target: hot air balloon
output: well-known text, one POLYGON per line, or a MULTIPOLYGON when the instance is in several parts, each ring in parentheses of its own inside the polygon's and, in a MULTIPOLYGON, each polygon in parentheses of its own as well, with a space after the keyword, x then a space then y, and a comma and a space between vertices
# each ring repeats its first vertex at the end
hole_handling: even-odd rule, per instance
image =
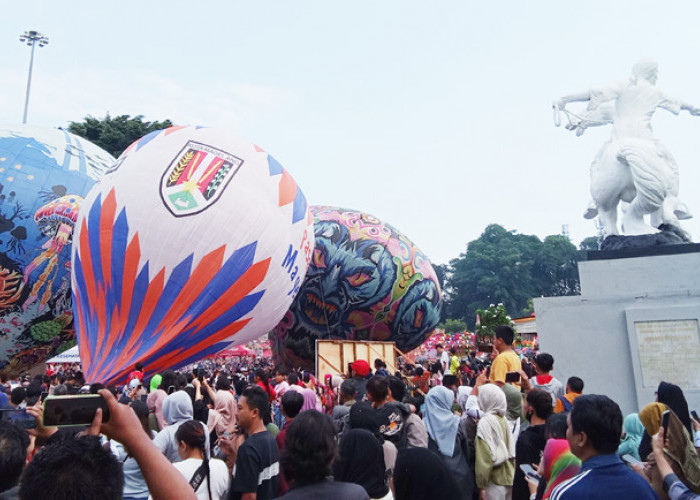
POLYGON ((75 325, 86 380, 108 383, 123 380, 135 362, 144 362, 147 374, 179 367, 231 346, 244 343, 268 332, 284 315, 304 279, 313 246, 313 225, 304 195, 286 169, 260 147, 221 130, 199 127, 174 127, 149 134, 130 146, 98 185, 87 195, 76 224, 72 258, 75 325))
POLYGON ((366 213, 340 208, 312 205, 311 210, 314 217, 315 246, 306 279, 288 312, 271 333, 276 362, 290 367, 313 368, 316 339, 329 339, 394 341, 399 349, 406 351, 417 347, 432 333, 439 321, 442 302, 439 281, 427 257, 405 236, 393 227, 366 213))
POLYGON ((70 244, 74 225, 82 198, 116 160, 105 151, 84 139, 62 130, 24 125, 0 126, 0 372, 20 372, 75 344, 72 322, 72 308, 70 288, 70 244))

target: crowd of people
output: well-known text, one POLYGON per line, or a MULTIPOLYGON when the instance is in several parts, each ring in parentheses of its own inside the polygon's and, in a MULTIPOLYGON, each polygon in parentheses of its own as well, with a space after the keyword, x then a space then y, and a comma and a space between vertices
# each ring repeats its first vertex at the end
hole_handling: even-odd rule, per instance
POLYGON ((700 424, 691 414, 681 388, 662 381, 655 401, 623 419, 619 405, 604 395, 584 394, 584 380, 573 375, 564 383, 551 375, 555 358, 546 352, 525 359, 513 350, 513 329, 497 326, 491 356, 482 359, 472 353, 464 359, 438 345, 438 359, 432 364, 403 366, 393 374, 382 360, 355 360, 347 374, 328 375, 320 381, 310 372, 287 371, 280 367, 206 362, 182 371, 169 370, 146 379, 143 365, 137 364, 121 388, 85 383, 79 370, 66 375, 53 373, 23 381, 16 377, 0 380, 0 408, 25 409, 35 424, 26 429, 5 420, 0 421, 0 499, 146 498, 251 499, 403 499, 528 500, 700 498, 700 424), (82 393, 100 394, 105 400, 110 418, 98 409, 92 424, 76 427, 44 427, 42 400, 48 396, 82 393))

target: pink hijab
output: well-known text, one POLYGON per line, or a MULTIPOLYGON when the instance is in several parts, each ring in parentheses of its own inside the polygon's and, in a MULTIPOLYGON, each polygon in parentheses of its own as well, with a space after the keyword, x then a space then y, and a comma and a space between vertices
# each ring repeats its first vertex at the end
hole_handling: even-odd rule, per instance
POLYGON ((237 420, 237 404, 235 398, 231 392, 226 390, 220 390, 216 392, 214 402, 215 408, 209 411, 207 426, 210 432, 215 429, 219 437, 225 432, 234 433, 237 420))

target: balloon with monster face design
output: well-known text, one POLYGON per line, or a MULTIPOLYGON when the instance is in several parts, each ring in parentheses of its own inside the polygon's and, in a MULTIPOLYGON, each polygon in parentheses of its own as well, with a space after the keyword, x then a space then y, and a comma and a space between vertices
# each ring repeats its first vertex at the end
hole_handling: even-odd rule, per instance
POLYGON ((288 366, 310 368, 314 365, 315 339, 376 340, 394 341, 400 350, 410 350, 421 344, 432 332, 439 321, 442 303, 440 286, 435 272, 426 256, 407 238, 393 227, 368 214, 352 210, 322 206, 311 206, 314 217, 315 246, 306 278, 297 296, 283 319, 271 333, 275 354, 275 361, 288 366))

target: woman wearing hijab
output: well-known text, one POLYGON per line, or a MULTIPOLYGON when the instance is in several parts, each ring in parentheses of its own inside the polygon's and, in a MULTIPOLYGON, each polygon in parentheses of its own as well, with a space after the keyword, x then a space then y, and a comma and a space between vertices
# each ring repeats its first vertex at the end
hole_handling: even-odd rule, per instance
MULTIPOLYGON (((693 437, 693 429, 686 400, 681 389, 676 385, 662 381, 657 388, 657 402, 665 405, 675 413, 688 431, 690 436, 693 437)), ((652 453, 651 440, 652 434, 645 432, 642 438, 639 448, 639 455, 643 461, 652 453)))
MULTIPOLYGON (((460 490, 459 498, 472 499, 472 478, 467 460, 469 453, 465 425, 460 426, 460 418, 452 413, 452 407, 455 395, 452 391, 443 386, 436 386, 429 391, 425 399, 425 408, 423 414, 423 421, 429 436, 428 449, 440 457, 451 472, 460 490)), ((453 498, 458 498, 456 494, 453 498)))
POLYGON ((479 387, 478 400, 479 406, 484 414, 477 425, 476 452, 476 462, 475 466, 477 487, 485 491, 486 500, 510 500, 512 496, 512 488, 515 470, 515 443, 513 439, 505 416, 507 408, 506 396, 500 388, 493 384, 486 384, 479 387))
MULTIPOLYGON (((185 422, 193 419, 193 409, 192 400, 186 392, 182 391, 178 391, 166 397, 163 403, 163 415, 168 425, 157 435, 153 441, 157 448, 173 463, 181 461, 178 451, 178 442, 175 435, 180 425, 185 422)), ((208 454, 209 446, 209 433, 206 431, 206 449, 208 454)))
POLYGON ((454 492, 458 490, 458 486, 449 470, 438 456, 424 448, 408 448, 399 452, 393 478, 394 496, 395 500, 405 500, 448 499, 453 498, 454 492))
POLYGON ((383 435, 379 431, 380 425, 380 421, 377 411, 367 402, 356 402, 350 409, 348 417, 348 421, 350 429, 364 429, 370 432, 375 436, 382 447, 385 469, 388 476, 391 476, 394 468, 398 451, 394 443, 384 439, 383 435))
POLYGON ((639 454, 639 447, 645 429, 637 413, 626 415, 623 426, 624 435, 618 448, 617 454, 621 456, 628 454, 641 461, 639 454))
POLYGON ((339 453, 339 458, 335 463, 333 468, 335 480, 345 482, 358 484, 363 487, 371 499, 394 500, 388 485, 388 477, 386 473, 382 447, 378 440, 370 431, 363 429, 351 429, 344 436, 340 442, 339 453))
POLYGON ((505 417, 509 424, 509 428, 515 442, 517 443, 521 428, 521 419, 523 408, 523 398, 520 390, 511 384, 506 384, 501 388, 506 397, 507 408, 505 417))
POLYGON ((581 460, 571 453, 570 447, 567 439, 549 439, 545 447, 542 460, 539 471, 546 482, 546 488, 541 500, 548 500, 554 488, 561 483, 575 476, 580 471, 581 465, 581 460))
MULTIPOLYGON (((663 412, 670 409, 668 432, 665 436, 664 454, 668 460, 674 472, 684 484, 696 493, 700 493, 700 459, 694 446, 693 442, 682 421, 672 409, 661 403, 651 403, 640 411, 639 416, 641 421, 649 435, 654 435, 659 432, 661 426, 663 412)), ((653 454, 647 458, 648 466, 644 471, 660 498, 667 498, 663 485, 663 479, 660 475, 653 454)))

